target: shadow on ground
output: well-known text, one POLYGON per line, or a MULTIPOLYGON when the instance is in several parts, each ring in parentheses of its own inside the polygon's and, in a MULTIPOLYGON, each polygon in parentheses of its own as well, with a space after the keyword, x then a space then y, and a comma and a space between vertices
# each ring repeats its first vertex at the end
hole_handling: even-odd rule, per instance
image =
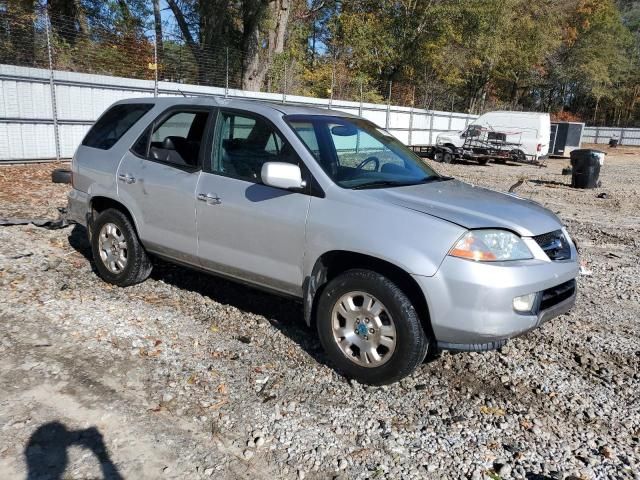
MULTIPOLYGON (((176 265, 156 258, 151 278, 158 280, 183 290, 193 291, 207 297, 220 304, 233 306, 245 312, 265 317, 271 325, 295 342, 319 363, 328 364, 326 357, 314 331, 309 328, 304 321, 302 304, 295 300, 264 292, 254 288, 176 265)), ((93 271, 97 275, 92 256, 90 245, 87 237, 86 230, 83 226, 75 225, 68 238, 70 245, 91 262, 93 271)))
POLYGON ((530 180, 528 181, 532 183, 538 185, 554 187, 571 187, 571 183, 565 183, 557 181, 545 180, 536 179, 534 180, 530 180))
MULTIPOLYGON (((154 257, 151 278, 168 284, 180 289, 194 292, 207 297, 220 304, 232 306, 245 312, 266 317, 270 324, 297 344, 317 362, 335 368, 326 356, 314 328, 306 326, 301 302, 264 291, 248 286, 167 262, 154 257)), ((85 227, 76 224, 68 238, 70 245, 90 261, 94 272, 97 275, 85 227)), ((430 363, 438 358, 439 353, 435 351, 426 357, 424 363, 430 363)))
POLYGON ((81 430, 68 430, 63 423, 53 421, 40 426, 31 436, 24 453, 28 471, 27 480, 63 480, 68 461, 68 449, 73 446, 77 446, 92 452, 100 464, 102 476, 105 480, 120 480, 124 479, 111 459, 102 435, 97 428, 93 427, 81 430))

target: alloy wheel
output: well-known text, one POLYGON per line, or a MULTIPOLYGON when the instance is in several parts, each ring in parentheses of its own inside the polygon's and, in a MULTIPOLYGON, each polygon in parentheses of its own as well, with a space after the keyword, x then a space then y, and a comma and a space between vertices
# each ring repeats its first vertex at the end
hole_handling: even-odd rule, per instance
POLYGON ((376 298, 369 293, 358 291, 354 291, 345 294, 335 303, 332 313, 332 328, 334 340, 344 355, 350 360, 358 365, 370 368, 378 367, 390 360, 395 350, 397 338, 395 324, 387 308, 376 298))
POLYGON ((128 249, 126 240, 124 235, 118 226, 113 223, 107 223, 100 229, 98 246, 101 260, 105 266, 111 273, 120 274, 126 268, 128 260, 128 249))

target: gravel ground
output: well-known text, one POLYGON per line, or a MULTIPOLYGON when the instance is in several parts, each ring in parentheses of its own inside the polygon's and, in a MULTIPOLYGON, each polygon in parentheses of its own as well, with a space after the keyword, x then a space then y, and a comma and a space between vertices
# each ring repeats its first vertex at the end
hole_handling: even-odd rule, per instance
MULTIPOLYGON (((570 189, 560 171, 567 161, 551 160, 546 168, 511 165, 435 165, 439 171, 479 185, 505 190, 520 179, 526 179, 516 192, 542 203, 560 215, 579 244, 588 274, 580 278, 577 308, 493 353, 446 354, 422 366, 414 375, 392 386, 373 388, 345 380, 331 369, 313 332, 303 324, 301 305, 229 282, 158 262, 149 281, 125 290, 105 284, 94 274, 85 232, 78 226, 52 231, 31 226, 0 227, 0 478, 92 478, 303 478, 566 479, 640 479, 640 260, 640 150, 611 151, 601 176, 602 188, 584 191, 570 189)), ((0 217, 57 217, 56 207, 65 205, 66 187, 49 183, 51 165, 0 167, 0 217)))

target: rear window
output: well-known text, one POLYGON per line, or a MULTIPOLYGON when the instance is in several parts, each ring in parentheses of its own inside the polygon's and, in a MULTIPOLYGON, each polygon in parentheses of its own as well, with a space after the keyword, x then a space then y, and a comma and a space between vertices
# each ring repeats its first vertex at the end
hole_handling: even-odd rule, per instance
POLYGON ((106 150, 110 149, 143 115, 153 108, 153 104, 120 104, 113 107, 103 114, 93 126, 84 139, 82 144, 86 146, 106 150))

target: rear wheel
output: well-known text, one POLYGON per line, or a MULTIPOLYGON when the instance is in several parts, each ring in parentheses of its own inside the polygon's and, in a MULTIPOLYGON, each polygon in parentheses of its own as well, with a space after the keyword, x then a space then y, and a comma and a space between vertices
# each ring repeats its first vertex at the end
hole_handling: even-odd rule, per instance
POLYGON ((478 161, 479 165, 487 165, 487 164, 489 160, 485 158, 486 159, 479 159, 478 161))
POLYGON ((438 162, 442 162, 443 160, 443 152, 441 151, 436 151, 434 155, 434 161, 438 162))
POLYGON ((453 154, 449 152, 444 152, 443 157, 443 163, 445 163, 449 164, 453 162, 454 158, 455 158, 453 154))
POLYGON ((151 262, 139 240, 136 231, 129 218, 121 211, 114 209, 107 209, 98 215, 93 225, 91 239, 92 251, 96 267, 101 278, 109 283, 124 287, 139 283, 147 279, 151 272, 152 268, 151 262))
POLYGON ((429 345, 429 340, 422 327, 419 316, 410 300, 402 290, 383 275, 367 270, 350 270, 335 278, 326 286, 319 301, 317 312, 317 327, 321 343, 332 361, 340 371, 362 383, 377 385, 392 383, 410 374, 425 358, 429 345))
POLYGON ((511 158, 515 161, 523 162, 527 161, 527 157, 525 153, 519 149, 515 149, 510 152, 510 154, 511 158))

